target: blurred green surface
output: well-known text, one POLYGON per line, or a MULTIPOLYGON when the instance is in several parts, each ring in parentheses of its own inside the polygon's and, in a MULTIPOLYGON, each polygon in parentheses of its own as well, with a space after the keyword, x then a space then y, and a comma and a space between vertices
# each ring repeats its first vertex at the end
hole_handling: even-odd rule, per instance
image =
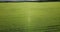
POLYGON ((60 2, 24 2, 20 3, 0 3, 0 32, 60 32, 59 30, 60 30, 60 25, 59 26, 60 22, 60 2), (56 26, 57 25, 58 25, 57 28, 55 28, 57 30, 52 29, 53 28, 52 26, 57 27, 56 26), (50 30, 49 26, 51 26, 52 27, 50 30), (49 29, 48 30, 48 28, 49 28, 49 29), (54 25, 55 25, 55 26, 54 26, 54 25), (59 28, 59 29, 58 29, 58 28, 59 28))

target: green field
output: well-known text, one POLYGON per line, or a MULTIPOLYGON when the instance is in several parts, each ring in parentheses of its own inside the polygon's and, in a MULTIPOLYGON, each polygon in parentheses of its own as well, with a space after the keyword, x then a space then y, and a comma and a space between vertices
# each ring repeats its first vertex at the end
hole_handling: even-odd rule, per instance
MULTIPOLYGON (((59 25, 60 24, 60 2, 21 2, 21 3, 0 3, 0 32, 60 32, 60 26, 58 26, 57 28, 55 28, 57 30, 51 29, 50 30, 48 29, 49 28, 49 26, 59 25), (59 28, 59 29, 58 29, 59 28)), ((52 27, 52 28, 54 28, 52 27)), ((56 26, 55 26, 56 27, 56 26)))

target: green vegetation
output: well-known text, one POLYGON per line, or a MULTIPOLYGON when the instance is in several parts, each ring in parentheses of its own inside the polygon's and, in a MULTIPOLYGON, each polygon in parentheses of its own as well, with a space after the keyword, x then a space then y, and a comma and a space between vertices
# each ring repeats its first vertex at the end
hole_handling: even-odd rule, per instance
MULTIPOLYGON (((48 26, 52 26, 52 25, 59 25, 60 22, 60 2, 21 2, 21 3, 0 3, 0 32, 46 32, 48 30, 48 26)), ((58 31, 55 31, 55 32, 58 32, 58 31)), ((60 27, 59 27, 60 28, 60 27)), ((54 31, 53 31, 54 32, 54 31)), ((60 32, 60 31, 59 31, 60 32)))

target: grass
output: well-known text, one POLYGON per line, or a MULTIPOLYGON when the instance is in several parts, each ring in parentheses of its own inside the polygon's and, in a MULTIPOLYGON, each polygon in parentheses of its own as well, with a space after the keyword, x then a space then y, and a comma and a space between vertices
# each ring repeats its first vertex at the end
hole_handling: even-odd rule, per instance
MULTIPOLYGON (((48 29, 48 26, 57 25, 59 25, 60 21, 60 2, 23 2, 21 3, 0 3, 0 32, 46 32, 46 29, 48 29)), ((53 32, 54 32, 54 31, 53 30, 53 32)), ((57 32, 58 32, 58 31, 57 30, 57 32)))

